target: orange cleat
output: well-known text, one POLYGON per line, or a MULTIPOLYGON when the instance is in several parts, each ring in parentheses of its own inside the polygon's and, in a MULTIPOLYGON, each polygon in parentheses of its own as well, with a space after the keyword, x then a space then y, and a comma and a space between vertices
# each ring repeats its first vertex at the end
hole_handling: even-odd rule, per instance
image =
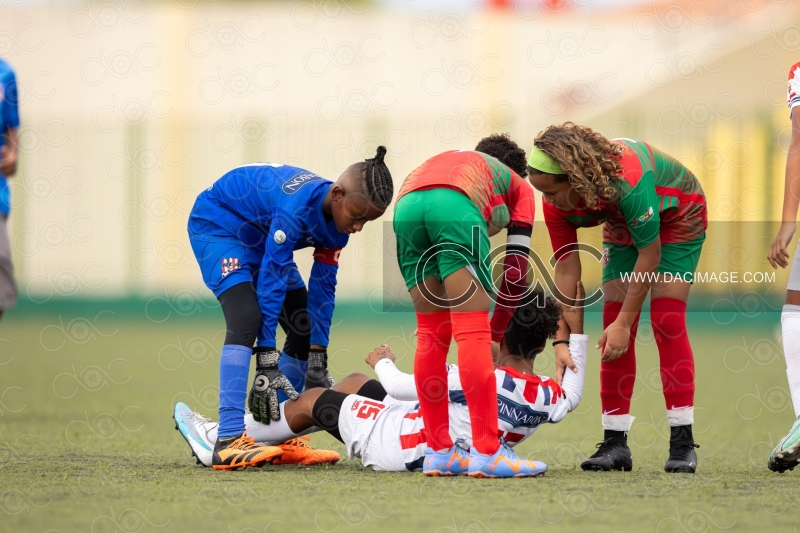
POLYGON ((217 440, 212 457, 212 466, 214 470, 234 470, 249 467, 260 467, 280 457, 285 452, 278 446, 261 446, 256 444, 253 438, 244 433, 240 436, 222 440, 217 440))
POLYGON ((340 455, 336 452, 328 450, 314 449, 307 443, 311 439, 306 436, 292 439, 278 446, 283 452, 281 459, 276 459, 273 464, 278 465, 292 464, 309 465, 314 465, 324 463, 329 463, 333 464, 337 462, 341 459, 340 455))

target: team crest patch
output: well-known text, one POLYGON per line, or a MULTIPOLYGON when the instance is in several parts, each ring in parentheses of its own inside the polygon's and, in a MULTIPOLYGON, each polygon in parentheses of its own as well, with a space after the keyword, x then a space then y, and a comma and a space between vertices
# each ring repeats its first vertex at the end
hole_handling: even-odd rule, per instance
POLYGON ((241 268, 240 260, 237 258, 229 258, 225 259, 222 259, 222 276, 223 278, 232 272, 241 268))
POLYGON ((358 409, 360 405, 360 400, 356 400, 351 407, 351 410, 354 411, 358 409))
POLYGON ((634 221, 634 227, 637 227, 646 223, 652 218, 654 214, 654 210, 651 205, 644 214, 638 217, 634 221))
POLYGON ((601 257, 601 264, 602 268, 606 268, 609 263, 610 257, 610 248, 605 247, 607 248, 603 248, 603 249, 601 257))

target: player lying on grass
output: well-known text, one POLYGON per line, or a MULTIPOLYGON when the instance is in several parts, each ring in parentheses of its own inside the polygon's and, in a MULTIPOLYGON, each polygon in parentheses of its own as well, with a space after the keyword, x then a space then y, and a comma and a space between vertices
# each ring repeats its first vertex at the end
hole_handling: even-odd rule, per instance
MULTIPOLYGON (((768 460, 769 469, 781 473, 788 469, 793 470, 800 460, 800 253, 795 251, 787 287, 785 304, 782 309, 781 322, 783 347, 787 368, 787 375, 796 419, 790 431, 778 444, 772 452, 768 460)), ((788 99, 792 131, 786 165, 782 223, 779 231, 772 244, 768 258, 774 269, 779 265, 784 269, 788 266, 789 256, 787 249, 792 240, 797 228, 796 220, 800 203, 800 61, 790 68, 789 75, 788 99), (799 112, 793 112, 796 107, 799 112)))
POLYGON ((458 345, 458 361, 471 420, 475 455, 470 468, 488 469, 502 459, 514 462, 518 459, 509 448, 500 446, 496 417, 497 393, 492 368, 492 341, 499 341, 517 304, 517 281, 524 280, 527 269, 525 255, 530 244, 535 202, 533 189, 524 179, 526 169, 525 152, 506 135, 493 135, 481 140, 474 150, 453 150, 434 156, 412 171, 401 186, 395 206, 393 225, 396 238, 398 263, 415 309, 418 339, 414 361, 414 370, 427 429, 430 454, 423 470, 439 471, 438 463, 448 464, 459 451, 449 435, 446 359, 452 339, 458 345), (490 237, 505 228, 509 248, 522 247, 524 252, 505 254, 503 284, 497 293, 511 296, 508 302, 498 299, 494 316, 489 320, 491 296, 495 291, 490 270, 490 237))
MULTIPOLYGON (((633 420, 629 411, 636 373, 635 340, 640 313, 646 295, 651 292, 650 315, 660 360, 660 372, 670 431, 670 450, 664 471, 694 473, 697 463, 692 431, 695 384, 693 355, 686 327, 687 301, 705 237, 707 222, 706 200, 701 185, 692 172, 675 159, 644 142, 627 139, 610 140, 594 130, 568 122, 548 127, 536 137, 530 153, 528 175, 533 186, 543 193, 543 213, 557 261, 554 282, 568 298, 581 274, 581 260, 574 251, 578 241, 577 228, 603 225, 602 277, 604 330, 598 342, 601 352, 601 398, 604 439, 597 452, 580 466, 585 470, 631 470, 632 460, 626 437, 633 420)), ((557 361, 566 362, 570 359, 556 347, 557 361)), ((566 339, 570 329, 564 327, 557 339, 566 339)))
POLYGON ((219 429, 212 460, 214 469, 223 470, 263 464, 284 451, 277 447, 259 447, 245 434, 244 412, 251 355, 256 356, 256 372, 248 402, 253 418, 266 424, 279 418, 279 397, 284 393, 292 398, 298 397, 295 389, 332 386, 333 381, 327 370, 327 344, 333 310, 339 255, 350 234, 361 231, 366 222, 379 218, 390 204, 393 194, 392 177, 383 160, 386 149, 380 146, 375 157, 352 165, 333 183, 309 171, 288 165, 261 163, 246 165, 230 171, 199 195, 190 214, 188 228, 191 245, 206 285, 221 302, 227 331, 220 359, 219 429), (294 250, 314 247, 314 261, 307 290, 293 258, 294 250), (287 335, 282 354, 276 348, 276 328, 279 323, 287 335))
MULTIPOLYGON (((350 457, 359 457, 365 466, 378 470, 398 471, 421 470, 426 459, 427 433, 420 412, 414 376, 400 372, 395 366, 393 353, 384 345, 372 351, 366 359, 380 377, 380 383, 363 374, 352 374, 329 390, 315 389, 302 393, 297 400, 281 403, 282 417, 280 422, 264 425, 251 420, 248 433, 259 441, 280 442, 313 431, 325 430, 345 444, 350 457)), ((515 312, 500 345, 494 377, 498 392, 497 414, 504 447, 513 447, 534 433, 542 423, 558 423, 581 402, 588 338, 583 333, 583 308, 568 309, 565 315, 572 331, 569 348, 577 372, 566 373, 561 387, 552 379, 536 375, 533 370, 534 359, 544 348, 547 340, 555 335, 562 312, 554 300, 538 292, 544 307, 534 301, 521 306, 515 312)), ((449 464, 439 466, 434 475, 473 475, 477 477, 524 477, 542 475, 548 467, 539 461, 501 460, 501 472, 470 472, 469 463, 475 457, 470 420, 457 365, 446 365, 451 439, 458 444, 456 453, 449 464)), ((200 462, 209 466, 216 429, 215 422, 191 412, 184 404, 177 404, 175 413, 177 425, 200 462)))

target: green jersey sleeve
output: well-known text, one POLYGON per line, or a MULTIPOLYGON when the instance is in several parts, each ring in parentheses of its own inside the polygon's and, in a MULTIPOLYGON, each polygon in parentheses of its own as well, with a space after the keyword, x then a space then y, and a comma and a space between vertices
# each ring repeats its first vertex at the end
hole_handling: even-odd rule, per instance
POLYGON ((653 243, 659 235, 660 230, 659 203, 655 187, 655 180, 653 171, 647 170, 641 176, 637 183, 632 188, 625 180, 621 180, 619 206, 631 234, 632 239, 637 248, 643 248, 653 243))

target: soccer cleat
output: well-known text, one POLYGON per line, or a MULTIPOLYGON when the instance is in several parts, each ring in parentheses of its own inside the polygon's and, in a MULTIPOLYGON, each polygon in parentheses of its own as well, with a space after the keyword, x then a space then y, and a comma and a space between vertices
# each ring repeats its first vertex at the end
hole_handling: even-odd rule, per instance
POLYGON ((486 455, 478 453, 474 447, 471 449, 468 476, 478 478, 536 477, 544 474, 547 470, 547 465, 541 462, 519 458, 506 444, 502 443, 500 447, 493 455, 486 455))
POLYGON ((668 459, 665 464, 664 470, 668 473, 695 473, 697 465, 697 457, 695 452, 695 448, 699 448, 699 445, 695 444, 693 440, 670 440, 670 454, 668 459))
POLYGON ((585 471, 610 471, 615 470, 632 471, 632 459, 631 452, 627 445, 626 439, 611 437, 596 445, 598 449, 594 454, 581 464, 581 468, 585 471))
POLYGON ((454 476, 465 475, 469 473, 470 456, 469 452, 461 446, 465 440, 459 439, 450 450, 448 450, 443 453, 439 453, 431 448, 427 447, 425 451, 425 455, 423 463, 423 474, 430 476, 454 476))
POLYGON ((173 416, 175 423, 175 429, 178 430, 189 445, 193 455, 196 459, 197 463, 207 467, 211 466, 214 443, 208 436, 209 431, 215 428, 218 424, 210 419, 193 412, 185 403, 179 402, 174 405, 173 416))
POLYGON ((226 439, 217 439, 212 456, 212 466, 214 470, 233 470, 250 466, 259 467, 280 457, 285 452, 278 446, 265 446, 257 445, 252 437, 246 436, 246 432, 239 436, 226 439))
POLYGON ((800 418, 795 421, 790 431, 778 444, 771 454, 768 461, 768 468, 774 472, 782 473, 788 470, 793 470, 800 462, 800 418))
POLYGON ((294 464, 305 465, 313 465, 325 463, 329 463, 333 464, 337 462, 341 459, 340 454, 334 451, 318 449, 312 448, 307 442, 311 438, 304 436, 292 439, 277 446, 284 452, 281 458, 274 460, 273 464, 278 465, 294 464))

